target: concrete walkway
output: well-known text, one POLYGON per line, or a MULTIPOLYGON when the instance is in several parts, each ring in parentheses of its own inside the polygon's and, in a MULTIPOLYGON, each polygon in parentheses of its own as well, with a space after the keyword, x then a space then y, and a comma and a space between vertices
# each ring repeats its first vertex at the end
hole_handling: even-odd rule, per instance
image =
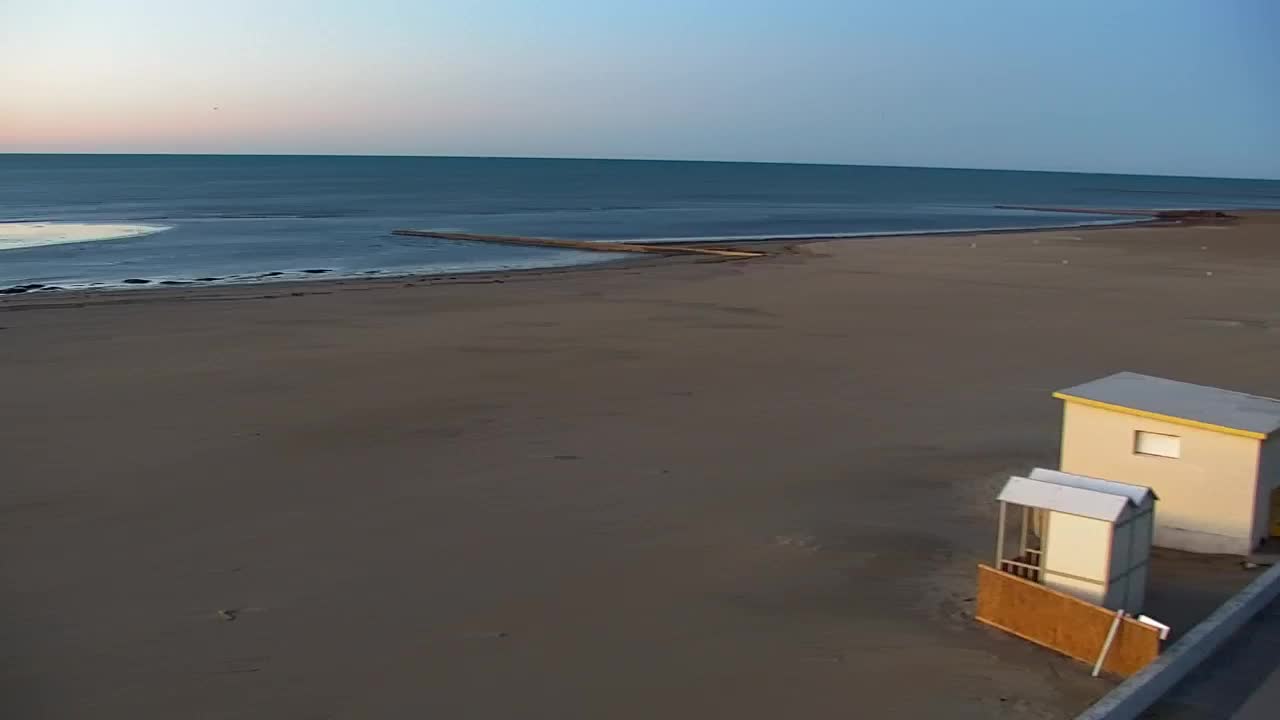
POLYGON ((1153 720, 1272 720, 1280 716, 1280 600, 1276 600, 1249 622, 1210 659, 1197 669, 1142 717, 1153 720))

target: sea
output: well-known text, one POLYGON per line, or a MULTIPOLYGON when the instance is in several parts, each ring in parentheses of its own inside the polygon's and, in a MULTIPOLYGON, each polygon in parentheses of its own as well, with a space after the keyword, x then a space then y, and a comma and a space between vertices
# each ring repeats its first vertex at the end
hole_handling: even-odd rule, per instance
POLYGON ((167 229, 136 237, 0 250, 0 289, 31 286, 34 291, 103 287, 154 287, 161 284, 258 282, 316 277, 441 274, 557 267, 609 261, 617 254, 511 246, 392 235, 394 229, 407 228, 589 240, 667 242, 706 239, 742 241, 819 235, 849 237, 1063 226, 1131 221, 1105 209, 1280 208, 1280 181, 1127 175, 834 165, 622 160, 429 157, 166 155, 40 155, 0 154, 0 222, 139 224, 167 229), (1006 206, 1089 208, 1098 212, 1084 214, 1010 209, 1006 206))

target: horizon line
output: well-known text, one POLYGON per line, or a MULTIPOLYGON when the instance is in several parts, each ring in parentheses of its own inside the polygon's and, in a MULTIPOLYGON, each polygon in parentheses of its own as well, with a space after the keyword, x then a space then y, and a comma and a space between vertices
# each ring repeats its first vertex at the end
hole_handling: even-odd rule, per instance
POLYGON ((105 151, 41 152, 0 151, 0 156, 132 156, 155 157, 199 157, 370 158, 513 160, 551 160, 617 162, 656 162, 765 165, 793 165, 823 167, 846 167, 993 172, 1029 172, 1033 173, 1125 176, 1272 182, 1280 182, 1280 177, 1192 175, 1180 174, 1048 169, 1038 168, 1034 169, 999 167, 978 168, 980 167, 909 165, 838 162, 756 160, 732 160, 679 158, 525 155, 428 155, 408 153, 384 153, 272 152, 250 153, 224 152, 111 152, 105 151))

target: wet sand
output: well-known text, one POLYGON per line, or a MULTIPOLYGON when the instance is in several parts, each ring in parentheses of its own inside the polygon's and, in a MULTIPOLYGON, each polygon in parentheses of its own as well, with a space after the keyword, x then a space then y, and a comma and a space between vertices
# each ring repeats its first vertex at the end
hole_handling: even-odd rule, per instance
MULTIPOLYGON (((992 551, 994 492, 1006 474, 1056 461, 1059 408, 1050 391, 1122 369, 1280 396, 1279 215, 1255 214, 1235 225, 1118 228, 802 244, 765 260, 679 262, 441 281, 329 282, 91 295, 39 294, 0 299, 0 448, 5 479, 0 496, 2 710, 18 718, 237 718, 1070 717, 1109 687, 1082 666, 971 622, 973 566, 992 551)), ((1189 561, 1161 553, 1150 613, 1163 619, 1182 611, 1179 571, 1201 607, 1247 579, 1226 560, 1189 561)))

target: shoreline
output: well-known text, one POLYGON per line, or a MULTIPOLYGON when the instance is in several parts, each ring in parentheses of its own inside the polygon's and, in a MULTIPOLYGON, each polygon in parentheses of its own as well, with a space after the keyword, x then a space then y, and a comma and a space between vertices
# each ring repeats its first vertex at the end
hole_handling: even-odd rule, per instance
POLYGON ((1101 212, 1089 209, 1041 208, 1015 208, 1020 209, 1139 216, 1143 219, 1107 220, 1039 227, 774 236, 720 241, 708 238, 670 241, 654 238, 646 242, 728 250, 767 251, 764 258, 697 258, 661 255, 623 257, 595 262, 521 269, 479 270, 469 272, 370 274, 341 275, 329 270, 292 271, 297 277, 277 277, 228 282, 153 280, 136 284, 126 283, 97 287, 50 288, 19 285, 0 289, 0 312, 107 302, 124 302, 142 293, 146 301, 183 300, 230 300, 229 295, 246 295, 244 299, 277 297, 288 288, 302 289, 286 293, 293 296, 340 289, 349 290, 394 286, 398 284, 433 285, 468 283, 500 283, 510 279, 583 272, 598 272, 690 262, 714 263, 718 262, 765 261, 768 255, 791 252, 796 246, 848 240, 871 241, 893 238, 919 239, 1051 232, 1067 230, 1093 231, 1123 227, 1176 225, 1203 221, 1200 212, 1222 213, 1214 221, 1231 220, 1242 214, 1268 211, 1244 210, 1184 211, 1138 210, 1101 212), (198 293, 211 293, 217 297, 191 297, 198 293))

